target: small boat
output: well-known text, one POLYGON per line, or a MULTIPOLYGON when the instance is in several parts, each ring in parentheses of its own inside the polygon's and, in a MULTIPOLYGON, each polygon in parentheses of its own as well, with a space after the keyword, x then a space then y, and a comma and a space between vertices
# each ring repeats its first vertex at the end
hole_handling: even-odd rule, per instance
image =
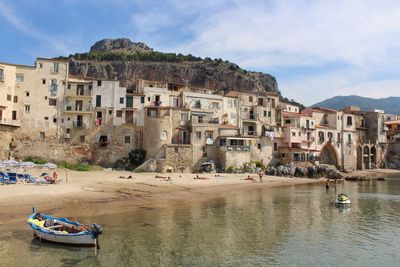
POLYGON ((337 198, 335 202, 335 205, 341 207, 346 207, 351 205, 351 201, 346 193, 340 193, 337 198))
POLYGON ((40 213, 36 213, 33 208, 33 214, 29 216, 28 223, 34 231, 34 235, 41 240, 57 243, 74 245, 89 246, 94 246, 98 247, 98 238, 102 231, 101 226, 94 224, 89 225, 87 224, 81 224, 78 222, 70 220, 66 218, 59 218, 44 214, 40 213))

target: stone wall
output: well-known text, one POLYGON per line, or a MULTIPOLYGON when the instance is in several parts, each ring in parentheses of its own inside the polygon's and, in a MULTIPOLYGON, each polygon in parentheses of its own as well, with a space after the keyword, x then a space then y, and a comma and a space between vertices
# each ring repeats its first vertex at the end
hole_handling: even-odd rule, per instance
POLYGON ((165 166, 172 167, 174 172, 190 172, 193 167, 193 159, 192 157, 193 153, 193 149, 192 145, 175 144, 165 145, 165 153, 166 155, 165 166))
POLYGON ((10 148, 12 141, 12 134, 15 129, 15 127, 0 125, 0 160, 4 160, 9 159, 10 153, 10 148))

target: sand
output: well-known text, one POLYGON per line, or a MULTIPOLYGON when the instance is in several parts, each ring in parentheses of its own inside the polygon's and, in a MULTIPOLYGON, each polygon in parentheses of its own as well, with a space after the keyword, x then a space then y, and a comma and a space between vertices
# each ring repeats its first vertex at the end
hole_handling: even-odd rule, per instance
MULTIPOLYGON (((0 225, 20 218, 25 219, 31 212, 33 206, 40 211, 66 216, 93 215, 117 212, 136 207, 164 205, 163 203, 196 201, 208 199, 214 195, 225 192, 255 188, 297 184, 316 183, 321 182, 315 179, 291 178, 268 176, 263 176, 263 183, 258 182, 258 175, 252 175, 257 181, 243 180, 249 175, 245 174, 199 174, 199 179, 194 179, 198 174, 168 173, 164 174, 154 173, 135 173, 120 171, 98 171, 82 172, 60 169, 56 170, 60 180, 59 184, 51 185, 17 184, 13 185, 0 185, 0 225), (170 177, 171 181, 156 177, 170 177), (131 175, 132 179, 123 179, 118 177, 127 177, 131 175)), ((38 178, 42 171, 33 169, 27 172, 38 178)))
MULTIPOLYGON (((60 183, 55 185, 40 185, 28 184, 0 185, 0 226, 17 220, 22 221, 30 214, 33 206, 39 211, 61 216, 74 217, 82 215, 90 216, 109 213, 122 212, 126 209, 161 206, 167 204, 206 200, 219 194, 232 191, 279 186, 315 183, 323 183, 325 179, 290 178, 271 176, 263 176, 263 183, 258 182, 258 175, 250 175, 255 178, 256 182, 245 180, 248 174, 199 174, 199 179, 193 179, 197 174, 168 173, 163 174, 155 173, 135 173, 120 171, 100 171, 80 172, 61 169, 57 170, 60 183), (154 178, 158 176, 171 177, 171 182, 161 178, 154 178), (131 175, 132 179, 122 179, 118 177, 127 177, 131 175)), ((354 175, 363 175, 371 177, 394 176, 400 177, 400 171, 384 170, 372 170, 374 171, 355 172, 354 175)), ((37 177, 41 174, 42 170, 34 169, 27 172, 37 177)))

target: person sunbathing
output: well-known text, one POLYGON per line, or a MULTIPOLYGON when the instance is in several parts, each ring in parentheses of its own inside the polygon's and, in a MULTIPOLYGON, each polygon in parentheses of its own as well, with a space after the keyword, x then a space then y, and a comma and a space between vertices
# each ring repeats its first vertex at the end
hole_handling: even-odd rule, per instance
POLYGON ((199 177, 199 175, 195 175, 197 176, 192 179, 199 179, 202 180, 209 179, 211 178, 203 177, 199 177))

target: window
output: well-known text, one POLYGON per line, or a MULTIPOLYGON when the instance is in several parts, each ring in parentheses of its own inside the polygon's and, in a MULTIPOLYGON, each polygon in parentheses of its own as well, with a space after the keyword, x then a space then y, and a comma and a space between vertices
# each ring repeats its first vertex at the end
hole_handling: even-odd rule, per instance
POLYGON ((23 82, 24 80, 24 75, 20 74, 16 74, 16 82, 23 82))
POLYGON ((320 131, 319 133, 318 131, 319 140, 320 142, 324 142, 324 132, 320 131))
POLYGON ((42 141, 43 140, 45 139, 45 133, 44 132, 40 132, 39 137, 42 141))
POLYGON ((76 95, 84 95, 84 85, 80 84, 78 86, 77 84, 76 95))
POLYGON ((179 153, 178 147, 174 147, 174 153, 179 153))
POLYGON ((49 97, 45 96, 45 100, 49 99, 47 98, 49 97))
POLYGON ((296 135, 296 133, 294 132, 292 132, 292 136, 295 137, 296 135))
POLYGON ((49 106, 57 106, 57 99, 51 98, 49 98, 49 106))
POLYGON ((249 102, 253 102, 253 97, 251 96, 249 96, 249 102))
POLYGON ((291 120, 290 119, 286 119, 285 122, 285 124, 290 124, 291 122, 291 120))
POLYGON ((112 115, 112 112, 114 111, 110 110, 109 111, 109 115, 112 115))
POLYGON ((124 104, 124 98, 122 97, 120 97, 120 101, 119 102, 120 104, 124 104))
POLYGON ((337 133, 337 142, 340 143, 341 142, 341 138, 340 133, 337 133))
POLYGON ((0 68, 0 81, 4 81, 4 69, 0 68))
POLYGON ((46 84, 46 79, 42 79, 42 84, 46 84))
POLYGON ((18 96, 14 96, 13 101, 14 103, 18 103, 18 96))
POLYGON ((301 136, 301 134, 302 133, 298 132, 298 136, 301 136))
POLYGON ((351 143, 352 142, 352 138, 351 134, 348 134, 348 143, 351 143))
POLYGON ((352 121, 352 117, 350 116, 348 116, 347 119, 347 126, 352 126, 353 125, 352 121))
POLYGON ((126 107, 132 108, 133 106, 133 97, 131 96, 127 96, 126 99, 126 107))
POLYGON ((271 111, 268 111, 268 117, 271 117, 271 111))
POLYGON ((207 157, 207 149, 205 145, 203 148, 203 155, 201 156, 206 157, 207 157))
POLYGON ((212 109, 219 109, 219 103, 217 102, 212 102, 211 105, 212 109))
POLYGON ((53 71, 54 73, 58 73, 59 71, 59 63, 58 62, 54 62, 53 65, 53 71))
POLYGON ((66 128, 66 133, 69 134, 70 134, 71 130, 70 128, 66 128))
POLYGON ((196 131, 195 136, 196 134, 196 139, 199 139, 197 140, 201 139, 202 133, 201 131, 196 131))
POLYGON ((26 91, 25 94, 26 97, 29 97, 30 96, 30 92, 28 91, 26 91))
POLYGON ((25 108, 25 112, 28 113, 30 112, 30 106, 29 105, 25 105, 24 108, 25 108))
POLYGON ((213 139, 213 132, 211 131, 206 131, 205 134, 205 139, 213 139))
POLYGON ((80 135, 80 142, 83 143, 85 142, 85 135, 80 135))
POLYGON ((278 145, 275 141, 274 143, 274 151, 277 151, 278 149, 278 145))
POLYGON ((68 84, 67 87, 67 89, 71 89, 71 84, 68 84))
POLYGON ((263 112, 265 118, 267 115, 267 111, 265 110, 263 112))
POLYGON ((120 117, 118 118, 122 117, 122 110, 117 110, 116 113, 116 117, 120 117))
POLYGON ((101 95, 96 95, 96 107, 101 107, 101 95))
POLYGON ((328 140, 329 138, 331 142, 333 138, 333 133, 332 132, 328 132, 327 136, 328 134, 328 140))
POLYGON ((151 101, 151 97, 147 97, 147 101, 150 102, 151 101))
POLYGON ((57 123, 57 118, 53 118, 53 123, 57 123))
POLYGON ((89 90, 92 90, 93 87, 91 83, 88 87, 89 90))
POLYGON ((127 135, 124 137, 124 143, 126 144, 130 144, 131 142, 131 136, 127 135))
POLYGON ((39 63, 39 68, 43 68, 43 64, 41 63, 39 63))
POLYGON ((187 113, 180 113, 180 121, 183 122, 187 121, 187 113))
POLYGON ((141 102, 143 104, 145 101, 145 97, 143 96, 141 96, 140 100, 140 104, 141 102))
POLYGON ((48 120, 50 118, 46 116, 45 118, 44 116, 44 120, 48 120))
POLYGON ((7 95, 7 101, 11 101, 12 100, 12 96, 8 94, 7 95))
POLYGON ((260 151, 262 148, 261 144, 259 143, 258 142, 257 146, 260 151))
POLYGON ((100 80, 97 81, 97 86, 101 86, 102 85, 102 81, 100 80))

